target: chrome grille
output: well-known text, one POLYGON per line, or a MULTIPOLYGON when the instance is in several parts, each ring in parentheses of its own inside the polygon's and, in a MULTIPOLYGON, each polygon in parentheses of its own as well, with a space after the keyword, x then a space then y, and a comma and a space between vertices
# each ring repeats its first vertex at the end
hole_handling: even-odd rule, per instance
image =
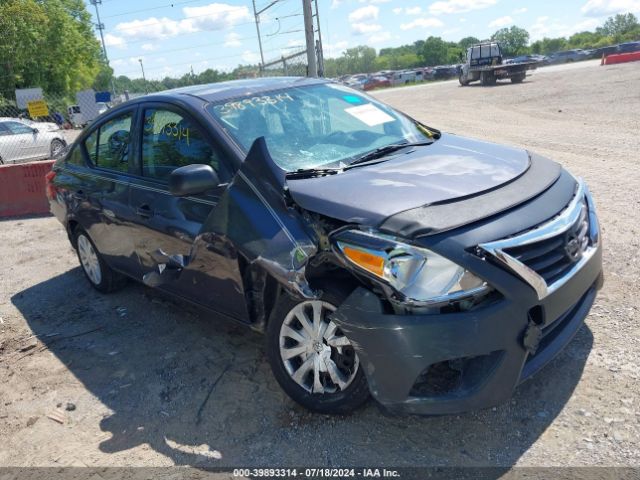
POLYGON ((543 278, 549 286, 567 273, 582 256, 590 244, 589 234, 589 227, 588 210, 586 204, 583 200, 578 220, 565 232, 553 237, 537 242, 505 249, 503 251, 531 269, 543 278))
POLYGON ((478 245, 478 251, 519 276, 535 290, 540 300, 565 284, 596 252, 599 241, 599 227, 592 198, 584 183, 579 181, 572 201, 559 215, 544 224, 525 232, 506 239, 478 245))

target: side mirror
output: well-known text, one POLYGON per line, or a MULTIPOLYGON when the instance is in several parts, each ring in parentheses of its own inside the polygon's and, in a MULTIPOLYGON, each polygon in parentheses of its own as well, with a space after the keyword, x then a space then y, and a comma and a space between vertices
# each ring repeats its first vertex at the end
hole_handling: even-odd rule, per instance
POLYGON ((35 134, 39 133, 39 130, 37 128, 33 128, 33 133, 35 134))
POLYGON ((175 169, 170 175, 168 185, 171 194, 177 197, 201 194, 208 190, 212 189, 218 186, 220 182, 218 176, 211 166, 202 164, 194 164, 175 169))

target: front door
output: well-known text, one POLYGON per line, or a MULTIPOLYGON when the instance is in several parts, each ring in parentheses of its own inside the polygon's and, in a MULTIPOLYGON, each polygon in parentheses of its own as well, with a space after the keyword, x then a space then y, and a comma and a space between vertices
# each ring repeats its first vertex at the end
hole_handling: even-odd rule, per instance
POLYGON ((9 129, 10 134, 9 139, 11 151, 9 155, 10 159, 14 161, 19 160, 24 160, 36 158, 42 155, 38 148, 37 135, 34 131, 34 129, 20 122, 9 121, 4 123, 4 126, 9 129))
POLYGON ((245 321, 247 312, 237 258, 231 258, 224 249, 218 249, 210 233, 201 233, 203 224, 216 205, 225 185, 205 194, 180 198, 172 196, 168 189, 168 179, 173 169, 192 164, 207 164, 212 166, 222 180, 227 176, 222 151, 205 136, 203 127, 183 111, 172 106, 161 104, 148 104, 143 110, 140 136, 141 154, 139 176, 131 183, 130 208, 134 218, 135 227, 134 239, 141 275, 154 271, 162 274, 164 279, 159 288, 245 321), (177 272, 165 271, 174 262, 185 266, 177 272))

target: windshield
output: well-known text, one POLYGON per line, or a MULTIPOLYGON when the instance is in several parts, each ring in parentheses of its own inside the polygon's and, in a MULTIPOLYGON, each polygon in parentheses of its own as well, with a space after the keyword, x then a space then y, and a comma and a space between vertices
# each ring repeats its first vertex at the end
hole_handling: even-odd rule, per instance
POLYGON ((300 169, 339 167, 346 165, 352 160, 386 145, 407 142, 423 142, 429 140, 428 136, 410 119, 366 95, 344 86, 335 84, 321 84, 294 88, 237 98, 230 101, 208 105, 208 110, 247 153, 255 139, 264 136, 270 152, 275 162, 283 169, 290 172, 300 169))

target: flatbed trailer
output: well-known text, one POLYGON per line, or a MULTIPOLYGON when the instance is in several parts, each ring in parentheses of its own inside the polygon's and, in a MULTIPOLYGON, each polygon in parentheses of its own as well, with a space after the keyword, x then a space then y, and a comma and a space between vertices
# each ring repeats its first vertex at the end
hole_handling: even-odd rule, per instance
POLYGON ((501 48, 499 43, 490 43, 474 45, 468 49, 466 61, 459 69, 459 82, 463 87, 474 81, 480 81, 483 86, 490 86, 496 84, 497 80, 510 79, 512 83, 521 83, 526 77, 527 72, 537 68, 538 62, 533 61, 508 64, 503 63, 501 48))

